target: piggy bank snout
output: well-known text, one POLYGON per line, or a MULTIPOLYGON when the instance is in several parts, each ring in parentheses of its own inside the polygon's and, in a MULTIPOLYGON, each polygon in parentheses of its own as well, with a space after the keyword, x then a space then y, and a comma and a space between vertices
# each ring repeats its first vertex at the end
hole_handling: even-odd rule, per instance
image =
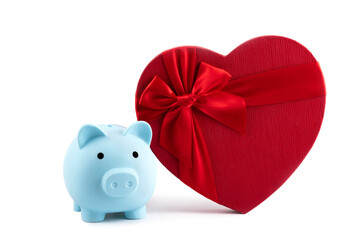
POLYGON ((109 196, 114 197, 124 197, 129 194, 133 192, 137 189, 139 182, 138 176, 136 172, 132 169, 128 168, 116 168, 108 171, 103 175, 102 180, 102 188, 105 193, 109 196))

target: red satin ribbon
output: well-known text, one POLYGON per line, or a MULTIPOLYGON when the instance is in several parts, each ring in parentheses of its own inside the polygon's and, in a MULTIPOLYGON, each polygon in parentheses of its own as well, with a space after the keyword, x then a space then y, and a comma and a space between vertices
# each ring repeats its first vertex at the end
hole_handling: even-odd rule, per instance
POLYGON ((284 68, 257 74, 229 81, 232 77, 226 71, 203 62, 196 69, 196 48, 178 48, 162 53, 162 55, 171 85, 166 84, 160 77, 155 76, 143 92, 138 103, 143 107, 137 111, 138 119, 150 122, 159 119, 164 118, 160 134, 160 145, 176 157, 179 161, 179 168, 180 178, 183 182, 212 200, 217 201, 217 197, 211 162, 200 128, 193 112, 194 107, 210 117, 242 134, 245 130, 246 122, 246 106, 254 106, 281 103, 317 97, 325 95, 324 80, 320 68, 317 63, 313 63, 284 68))

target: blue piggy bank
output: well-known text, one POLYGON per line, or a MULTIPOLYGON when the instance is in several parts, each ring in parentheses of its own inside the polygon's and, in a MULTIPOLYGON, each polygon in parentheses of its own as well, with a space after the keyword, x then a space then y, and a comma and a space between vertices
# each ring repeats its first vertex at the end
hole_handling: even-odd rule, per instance
POLYGON ((81 128, 76 139, 71 144, 67 152, 64 163, 64 178, 67 189, 74 201, 74 211, 81 211, 82 220, 88 222, 96 222, 103 221, 107 213, 124 212, 125 218, 132 219, 139 219, 145 217, 146 213, 146 204, 153 194, 156 182, 156 158, 149 146, 151 141, 152 135, 151 127, 146 122, 140 121, 133 124, 128 128, 116 125, 102 125, 98 126, 86 125, 81 128))

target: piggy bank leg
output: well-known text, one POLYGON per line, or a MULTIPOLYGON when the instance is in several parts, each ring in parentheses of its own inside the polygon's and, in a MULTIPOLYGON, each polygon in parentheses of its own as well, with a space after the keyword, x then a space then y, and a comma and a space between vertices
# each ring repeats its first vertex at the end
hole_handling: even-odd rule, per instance
POLYGON ((81 217, 83 221, 88 222, 100 222, 104 220, 105 218, 105 213, 101 213, 95 212, 91 210, 86 209, 82 208, 84 209, 81 209, 81 217))
POLYGON ((76 212, 80 212, 81 210, 80 206, 75 202, 74 201, 73 210, 76 212))
POLYGON ((140 219, 145 217, 146 215, 146 206, 142 206, 144 207, 141 207, 137 209, 130 211, 128 211, 124 212, 124 214, 125 218, 130 219, 140 219))

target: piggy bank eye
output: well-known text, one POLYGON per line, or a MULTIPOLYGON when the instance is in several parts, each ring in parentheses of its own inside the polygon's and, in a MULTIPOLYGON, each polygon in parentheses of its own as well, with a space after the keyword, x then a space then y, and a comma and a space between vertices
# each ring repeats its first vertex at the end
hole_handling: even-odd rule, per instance
POLYGON ((132 154, 134 158, 138 158, 139 155, 138 152, 134 151, 132 154))
POLYGON ((97 155, 97 158, 101 160, 102 159, 104 158, 104 154, 101 152, 100 151, 97 155))

